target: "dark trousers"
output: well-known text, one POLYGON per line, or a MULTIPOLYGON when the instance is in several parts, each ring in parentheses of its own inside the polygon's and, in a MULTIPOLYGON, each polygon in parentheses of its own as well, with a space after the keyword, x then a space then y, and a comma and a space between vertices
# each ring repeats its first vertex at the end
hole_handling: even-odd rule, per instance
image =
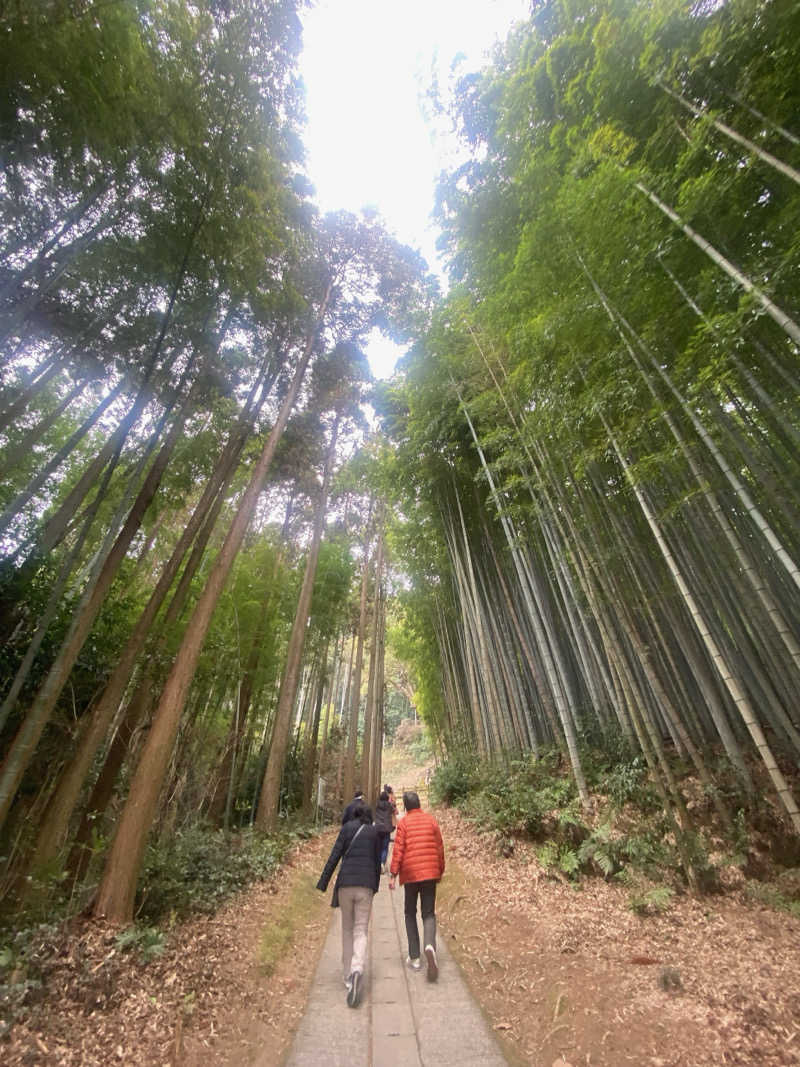
POLYGON ((420 958, 420 945, 417 918, 417 900, 420 899, 423 924, 424 945, 436 946, 436 921, 435 912, 436 880, 428 880, 417 882, 406 883, 404 887, 405 893, 404 912, 410 959, 420 958))
POLYGON ((390 832, 386 832, 380 831, 378 836, 381 842, 381 848, 380 861, 382 865, 385 865, 387 860, 390 837, 391 836, 390 832))

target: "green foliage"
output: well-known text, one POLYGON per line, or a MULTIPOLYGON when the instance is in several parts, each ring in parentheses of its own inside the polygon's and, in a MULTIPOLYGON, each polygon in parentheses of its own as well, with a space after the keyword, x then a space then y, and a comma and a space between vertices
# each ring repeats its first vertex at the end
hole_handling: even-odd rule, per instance
POLYGON ((640 916, 649 916, 662 913, 667 910, 675 892, 669 886, 657 886, 641 893, 633 894, 629 899, 629 907, 636 914, 640 916))
POLYGON ((535 854, 540 865, 546 870, 552 869, 558 865, 559 861, 559 846, 555 841, 549 840, 535 849, 535 854))
POLYGON ((292 842, 292 836, 287 833, 266 837, 250 832, 230 834, 199 824, 150 846, 145 861, 135 912, 138 921, 152 924, 164 920, 166 916, 181 917, 193 912, 212 913, 223 900, 252 882, 268 878, 276 871, 292 842))
POLYGON ((580 867, 580 861, 578 855, 570 848, 565 846, 561 848, 559 855, 559 865, 561 870, 570 877, 575 877, 579 873, 580 867))
POLYGON ((152 926, 142 926, 135 924, 121 931, 115 938, 115 945, 123 951, 135 951, 142 961, 147 962, 163 954, 166 944, 164 932, 152 926))
POLYGON ((431 791, 433 799, 437 802, 452 806, 457 805, 466 799, 470 794, 474 785, 477 769, 477 761, 464 753, 451 758, 436 768, 431 783, 431 791))
POLYGON ((647 871, 655 871, 658 867, 670 865, 672 853, 664 838, 660 826, 652 827, 644 826, 639 828, 637 832, 629 833, 620 841, 620 850, 627 863, 638 870, 647 871))
POLYGON ((648 770, 644 756, 638 755, 628 762, 618 764, 610 769, 598 781, 599 791, 607 793, 613 803, 620 807, 630 803, 642 811, 654 812, 661 807, 660 797, 648 780, 648 770))
MULTIPOLYGON (((754 831, 741 811, 734 822, 733 855, 719 853, 720 840, 717 825, 680 831, 659 806, 655 811, 643 764, 629 758, 617 768, 610 767, 602 752, 592 751, 587 761, 595 767, 595 778, 604 793, 594 818, 580 808, 573 780, 563 767, 557 750, 506 762, 483 763, 459 754, 438 767, 433 780, 434 800, 458 806, 468 819, 497 838, 499 851, 505 855, 516 839, 535 842, 534 853, 544 869, 563 873, 576 882, 582 877, 614 878, 641 896, 653 883, 667 883, 674 892, 683 892, 690 883, 701 892, 715 892, 720 890, 720 865, 746 866, 750 858, 754 831)), ((792 897, 788 887, 800 883, 787 873, 775 899, 792 897)))
POLYGON ((592 866, 597 869, 607 878, 620 869, 621 865, 619 844, 612 839, 611 824, 607 822, 597 826, 581 844, 578 850, 577 857, 582 868, 587 870, 592 866))
MULTIPOLYGON (((720 664, 721 676, 739 674, 756 718, 765 702, 755 679, 767 658, 780 658, 782 701, 789 700, 797 669, 781 651, 771 612, 742 567, 740 546, 760 573, 773 573, 772 549, 741 524, 747 496, 719 471, 734 471, 771 526, 784 530, 796 556, 799 546, 790 508, 797 479, 798 406, 789 377, 795 331, 779 327, 747 289, 760 284, 796 322, 800 201, 778 170, 713 124, 715 118, 796 167, 791 124, 800 107, 795 44, 800 27, 798 5, 770 3, 648 4, 577 1, 543 5, 496 53, 492 64, 458 84, 450 112, 467 154, 441 181, 436 206, 450 267, 451 289, 404 361, 404 378, 382 391, 380 412, 393 442, 402 522, 393 539, 413 585, 405 597, 410 627, 427 636, 417 661, 433 661, 448 709, 438 720, 444 747, 453 752, 468 737, 499 759, 517 725, 495 707, 517 672, 522 692, 514 710, 538 741, 553 737, 552 707, 567 687, 590 791, 608 799, 624 821, 653 823, 663 804, 637 742, 638 719, 645 714, 664 730, 652 707, 666 698, 676 709, 708 764, 720 738, 705 665, 698 664, 697 633, 675 625, 679 589, 690 588, 703 613, 699 632, 748 635, 749 647, 730 637, 749 665, 720 664), (522 632, 541 610, 548 632, 530 639, 535 659, 551 645, 564 670, 527 669, 525 640, 510 623, 515 612, 522 632), (747 282, 727 276, 689 227, 735 263, 747 282), (524 568, 531 569, 535 609, 526 604, 524 568), (627 738, 612 724, 628 703, 627 738), (676 552, 655 551, 655 531, 676 552)), ((488 784, 469 803, 482 825, 535 832, 543 809, 534 784, 488 784)), ((750 806, 737 775, 723 771, 712 789, 733 810, 750 806)), ((649 840, 644 861, 681 866, 675 841, 661 854, 649 840)), ((702 848, 687 838, 691 869, 709 870, 702 848)), ((780 608, 793 618, 797 597, 784 590, 780 608)))
POLYGON ((750 880, 745 884, 745 892, 748 898, 757 903, 777 911, 784 912, 800 920, 800 899, 789 895, 781 890, 779 886, 773 883, 766 883, 750 880))

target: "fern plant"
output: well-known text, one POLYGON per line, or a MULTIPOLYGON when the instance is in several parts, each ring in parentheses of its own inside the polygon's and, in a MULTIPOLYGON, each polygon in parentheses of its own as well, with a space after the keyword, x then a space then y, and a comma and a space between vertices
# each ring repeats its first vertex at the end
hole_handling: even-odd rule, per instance
POLYGON ((562 847, 559 853, 558 864, 561 870, 571 878, 577 876, 580 870, 580 862, 577 853, 573 850, 567 847, 562 847))
POLYGON ((148 926, 139 926, 134 924, 121 931, 115 938, 115 942, 118 948, 124 951, 134 950, 144 962, 148 962, 154 958, 163 954, 165 947, 165 936, 163 932, 154 927, 148 926))
POLYGON ((629 900, 629 907, 636 914, 642 916, 654 915, 666 911, 674 894, 673 890, 667 886, 657 886, 642 893, 632 895, 629 900))
POLYGON ((611 822, 606 822, 597 827, 588 838, 583 841, 578 850, 578 859, 582 867, 587 867, 593 864, 608 878, 619 870, 621 866, 611 838, 611 822))

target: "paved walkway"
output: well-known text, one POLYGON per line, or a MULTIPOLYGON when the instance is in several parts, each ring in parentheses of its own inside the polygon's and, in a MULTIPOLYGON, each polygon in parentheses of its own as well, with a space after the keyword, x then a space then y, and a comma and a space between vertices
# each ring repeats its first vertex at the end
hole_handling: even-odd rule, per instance
POLYGON ((438 939, 439 980, 429 984, 424 968, 417 973, 404 966, 407 950, 403 912, 403 890, 388 890, 388 877, 381 877, 381 886, 373 901, 368 961, 360 1007, 351 1010, 346 1003, 346 990, 341 978, 341 939, 339 914, 334 912, 305 1013, 284 1067, 506 1067, 507 1063, 442 938, 438 939))

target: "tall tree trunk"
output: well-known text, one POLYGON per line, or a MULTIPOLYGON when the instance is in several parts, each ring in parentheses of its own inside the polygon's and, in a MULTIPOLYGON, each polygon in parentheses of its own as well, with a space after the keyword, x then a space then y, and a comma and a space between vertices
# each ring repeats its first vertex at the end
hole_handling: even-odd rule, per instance
POLYGON ((358 631, 355 658, 350 683, 350 708, 346 755, 345 755, 342 793, 344 801, 348 803, 354 794, 356 765, 357 741, 364 639, 365 639, 367 611, 367 595, 371 563, 369 548, 371 537, 370 527, 371 519, 372 501, 370 501, 370 514, 367 521, 367 533, 364 538, 358 631))
POLYGON ((758 158, 796 183, 800 185, 800 172, 777 158, 739 133, 731 127, 710 115, 705 111, 692 103, 679 93, 667 86, 662 80, 658 78, 658 84, 669 95, 697 117, 711 122, 714 128, 745 148, 758 158))
POLYGON ((315 795, 314 782, 314 773, 317 762, 317 750, 322 704, 326 687, 330 682, 327 671, 327 662, 329 642, 326 640, 320 659, 315 695, 314 695, 311 725, 306 738, 306 742, 303 775, 303 788, 302 811, 304 818, 308 819, 313 811, 315 795))
POLYGON ((378 510, 377 523, 378 538, 377 542, 373 599, 373 613, 367 699, 365 713, 362 760, 360 777, 368 802, 374 804, 376 799, 369 791, 372 778, 372 739, 375 722, 377 705, 375 698, 377 651, 380 621, 378 611, 382 578, 384 535, 383 530, 383 503, 378 510))
POLYGON ((787 783, 777 764, 761 727, 741 685, 725 660, 719 647, 667 544, 656 519, 629 467, 620 448, 604 417, 603 423, 611 443, 667 565, 696 626, 709 655, 744 722, 764 763, 778 795, 796 832, 800 835, 800 811, 787 783))
POLYGON ((90 582, 75 613, 68 632, 46 678, 37 694, 7 755, 0 773, 0 824, 4 822, 16 791, 77 658, 102 607, 106 596, 134 536, 138 530, 145 513, 157 491, 165 469, 184 426, 194 395, 194 387, 190 392, 143 484, 125 523, 94 581, 90 582))
POLYGON ((459 399, 486 473, 498 509, 528 610, 529 618, 535 629, 538 653, 542 656, 566 742, 575 779, 582 805, 586 810, 592 806, 580 760, 576 736, 562 683, 563 672, 557 670, 552 648, 545 632, 543 619, 532 594, 532 588, 529 584, 529 570, 519 556, 517 540, 509 519, 505 517, 497 491, 473 424, 463 400, 459 393, 459 399))
POLYGON ((375 716, 372 738, 372 748, 370 764, 371 770, 370 791, 369 796, 376 802, 381 789, 382 771, 382 756, 384 721, 385 657, 385 625, 386 603, 385 589, 381 587, 376 609, 379 615, 379 622, 376 634, 377 646, 376 679, 374 696, 375 716))
MULTIPOLYGON (((280 548, 276 554, 272 572, 262 594, 262 604, 242 678, 239 693, 238 714, 230 723, 217 783, 209 805, 209 817, 218 824, 224 821, 224 826, 228 826, 229 795, 236 778, 236 768, 242 740, 245 734, 253 692, 255 678, 262 655, 270 609, 274 602, 274 591, 280 567, 283 561, 283 552, 280 548)), ((287 534, 294 500, 289 498, 282 529, 281 544, 287 534)))
POLYGON ((641 192, 689 237, 691 241, 707 255, 730 277, 747 292, 751 294, 767 313, 796 344, 800 347, 800 326, 785 312, 771 301, 761 289, 720 253, 707 241, 679 217, 677 213, 641 183, 635 182, 635 188, 641 192))
POLYGON ((256 818, 256 827, 268 833, 276 828, 279 814, 280 789, 286 757, 292 712, 295 703, 316 571, 327 509, 328 496, 340 420, 337 414, 326 458, 322 487, 315 515, 313 534, 288 646, 286 667, 281 686, 273 727, 268 759, 263 781, 256 818))
MULTIPOLYGON (((68 439, 48 463, 31 481, 24 490, 20 491, 7 506, 0 517, 0 533, 4 532, 26 504, 77 446, 83 438, 99 420, 108 407, 115 401, 122 391, 126 383, 124 378, 99 402, 91 413, 68 439)), ((96 475, 100 472, 95 470, 96 475)))
POLYGON ((87 380, 83 378, 78 380, 52 411, 39 421, 12 447, 3 450, 3 463, 6 471, 13 471, 31 452, 35 446, 55 424, 75 399, 85 389, 87 380))
MULTIPOLYGON (((205 537, 199 536, 191 564, 187 564, 182 589, 187 592, 213 525, 224 497, 225 490, 233 475, 244 438, 239 433, 236 437, 236 447, 224 449, 216 468, 205 488, 204 492, 161 574, 150 598, 127 642, 102 694, 92 710, 73 757, 65 769, 51 802, 38 839, 34 859, 35 866, 45 864, 55 855, 64 839, 84 781, 93 760, 107 733, 129 681, 137 659, 143 649, 157 614, 165 600, 187 551, 201 524, 205 522, 205 537)), ((177 594, 171 605, 170 622, 174 620, 184 597, 177 601, 177 594)), ((152 684, 152 677, 147 670, 141 684, 152 684)), ((141 702, 135 699, 131 702, 136 707, 141 707, 141 702)), ((138 720, 138 716, 131 725, 130 732, 138 720)))
POLYGON ((129 794, 109 856, 94 908, 95 914, 120 922, 130 921, 132 913, 139 870, 146 842, 171 754, 186 698, 213 612, 251 520, 271 462, 302 383, 331 295, 333 283, 329 283, 313 327, 309 333, 290 386, 271 432, 268 436, 227 536, 192 615, 154 716, 153 724, 132 782, 129 794))

